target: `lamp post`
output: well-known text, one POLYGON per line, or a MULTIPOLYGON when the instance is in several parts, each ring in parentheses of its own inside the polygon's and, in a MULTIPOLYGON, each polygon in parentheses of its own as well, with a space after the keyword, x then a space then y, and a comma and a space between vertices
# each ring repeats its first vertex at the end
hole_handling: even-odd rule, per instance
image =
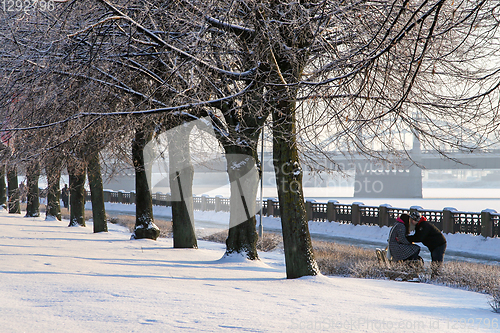
POLYGON ((264 167, 264 124, 262 128, 261 141, 261 167, 260 188, 260 195, 261 205, 259 223, 259 227, 258 231, 259 237, 261 240, 263 236, 263 223, 262 225, 263 216, 262 218, 263 212, 263 187, 264 167))

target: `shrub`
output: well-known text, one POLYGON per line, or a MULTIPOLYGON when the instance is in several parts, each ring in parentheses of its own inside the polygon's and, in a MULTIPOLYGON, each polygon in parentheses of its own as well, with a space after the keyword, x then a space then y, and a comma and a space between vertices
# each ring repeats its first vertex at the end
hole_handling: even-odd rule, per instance
POLYGON ((497 285, 496 287, 491 290, 490 291, 490 299, 489 303, 492 308, 493 312, 498 313, 500 313, 500 285, 497 285))

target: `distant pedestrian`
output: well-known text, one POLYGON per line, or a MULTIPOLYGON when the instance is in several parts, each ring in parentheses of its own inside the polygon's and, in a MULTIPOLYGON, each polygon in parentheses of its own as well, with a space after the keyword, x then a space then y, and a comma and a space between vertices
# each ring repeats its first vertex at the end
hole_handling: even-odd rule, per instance
POLYGON ((446 239, 440 230, 417 212, 415 211, 410 214, 411 223, 415 226, 415 234, 407 237, 407 239, 412 242, 420 242, 427 247, 431 253, 432 260, 431 265, 432 277, 439 275, 439 270, 442 264, 447 245, 446 239))
POLYGON ((64 208, 68 208, 69 200, 69 187, 68 189, 67 185, 66 183, 64 187, 61 191, 61 198, 63 202, 64 208))
POLYGON ((26 186, 23 180, 19 185, 18 188, 20 198, 20 202, 25 203, 27 199, 27 191, 26 186))

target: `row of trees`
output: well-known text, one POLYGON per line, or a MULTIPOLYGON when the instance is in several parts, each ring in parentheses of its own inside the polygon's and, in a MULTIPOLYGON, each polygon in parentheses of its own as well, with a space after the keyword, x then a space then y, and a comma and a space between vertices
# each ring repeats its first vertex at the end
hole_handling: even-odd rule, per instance
POLYGON ((216 136, 224 152, 231 186, 231 214, 226 253, 240 253, 250 259, 258 259, 255 208, 260 169, 257 148, 262 129, 268 125, 272 133, 273 156, 280 206, 288 278, 318 274, 308 230, 302 188, 302 163, 321 169, 317 155, 333 158, 325 152, 337 149, 393 161, 405 154, 406 142, 401 133, 407 129, 419 136, 421 142, 444 153, 443 146, 472 151, 495 141, 498 127, 499 70, 498 65, 500 5, 494 1, 397 0, 225 1, 175 1, 103 0, 85 1, 56 1, 53 11, 2 12, 0 34, 3 48, 0 52, 2 79, 0 90, 0 108, 3 134, 13 136, 2 151, 2 160, 9 170, 22 165, 34 185, 43 169, 49 184, 48 215, 58 216, 59 172, 67 167, 72 195, 70 224, 83 224, 83 188, 87 171, 91 190, 96 231, 106 231, 102 192, 101 165, 113 171, 132 164, 136 174, 136 238, 158 238, 158 230, 154 224, 144 148, 167 132, 172 197, 180 198, 173 205, 174 247, 197 248, 192 219, 192 168, 189 139, 193 120, 210 119, 201 123, 216 136))

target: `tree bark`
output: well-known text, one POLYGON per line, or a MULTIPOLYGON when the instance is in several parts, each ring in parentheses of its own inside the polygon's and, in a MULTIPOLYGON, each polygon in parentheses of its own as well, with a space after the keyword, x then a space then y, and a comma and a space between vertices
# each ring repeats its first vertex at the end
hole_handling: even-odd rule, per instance
POLYGON ((273 112, 273 154, 276 179, 278 191, 285 257, 287 278, 296 278, 308 275, 316 275, 320 272, 314 258, 311 240, 309 232, 302 186, 302 170, 300 165, 296 143, 295 116, 295 103, 290 100, 279 101, 278 109, 273 112))
POLYGON ((17 168, 14 166, 9 166, 7 171, 8 189, 8 212, 11 214, 21 214, 20 202, 20 198, 18 186, 17 168))
MULTIPOLYGON (((261 131, 268 116, 270 108, 261 106, 263 102, 262 95, 263 91, 262 87, 257 85, 254 91, 244 96, 240 108, 233 103, 224 103, 219 106, 226 123, 226 131, 216 131, 216 136, 224 148, 227 165, 227 171, 230 182, 230 222, 228 236, 226 240, 226 255, 234 253, 240 253, 250 260, 258 260, 257 248, 258 238, 256 227, 256 203, 258 186, 261 173, 258 167, 257 147, 261 131), (221 134, 227 132, 227 135, 221 134)), ((216 118, 212 118, 216 126, 223 127, 216 118)))
POLYGON ((227 240, 226 241, 226 255, 236 252, 243 254, 250 260, 254 260, 258 259, 257 247, 258 239, 258 234, 256 230, 256 220, 255 216, 256 208, 256 200, 259 181, 259 175, 256 169, 256 151, 246 147, 233 145, 225 147, 227 166, 227 170, 230 182, 231 197, 230 200, 230 226, 227 240))
POLYGON ((194 209, 192 188, 194 175, 194 168, 191 162, 189 142, 189 136, 193 126, 187 126, 181 125, 167 131, 167 135, 169 148, 169 177, 172 205, 173 240, 174 248, 198 248, 194 223, 194 209))
POLYGON ((136 204, 136 222, 134 232, 131 238, 134 239, 139 239, 146 238, 155 240, 159 237, 160 231, 158 227, 154 223, 151 194, 148 182, 144 156, 144 150, 147 144, 152 138, 152 132, 147 132, 141 129, 137 129, 132 145, 132 155, 135 172, 136 204))
POLYGON ((39 190, 38 183, 40 175, 40 166, 38 162, 33 162, 27 169, 27 190, 28 188, 27 196, 26 217, 36 217, 40 216, 39 203, 39 190))
POLYGON ((7 193, 5 177, 5 165, 1 164, 3 165, 0 165, 0 208, 2 207, 6 209, 7 207, 7 193))
POLYGON ((94 233, 102 232, 106 232, 108 231, 106 218, 103 187, 100 164, 99 159, 99 153, 97 152, 90 155, 88 163, 88 179, 90 187, 91 195, 92 206, 93 222, 93 229, 94 233))
MULTIPOLYGON (((60 187, 61 169, 58 165, 47 165, 45 169, 47 178, 48 185, 47 198, 46 215, 46 219, 53 217, 60 221, 62 219, 61 215, 60 198, 60 187)), ((55 162, 52 159, 51 162, 55 162)))
MULTIPOLYGON (((320 272, 315 260, 309 231, 302 186, 302 180, 303 174, 299 159, 297 144, 296 121, 296 107, 297 87, 275 87, 271 94, 277 100, 272 113, 273 121, 273 161, 278 191, 286 266, 287 278, 296 278, 309 275, 316 275, 320 272)), ((297 60, 292 64, 285 58, 278 57, 276 64, 285 81, 290 83, 299 81, 306 58, 304 54, 297 54, 297 60)))
MULTIPOLYGON (((273 69, 271 79, 278 84, 270 89, 269 96, 273 106, 272 114, 273 122, 273 162, 278 190, 286 267, 287 278, 296 278, 304 276, 319 274, 319 269, 314 256, 308 225, 302 185, 303 172, 300 164, 297 143, 296 116, 296 102, 298 91, 298 85, 293 85, 301 80, 303 70, 309 59, 308 55, 309 49, 315 35, 308 24, 298 25, 282 26, 280 33, 285 43, 293 52, 293 58, 287 49, 272 48, 269 56, 273 69)), ((272 7, 277 20, 283 19, 283 11, 277 7, 272 7)), ((294 10, 303 11, 302 14, 307 15, 307 9, 296 6, 294 10)))
POLYGON ((85 168, 80 165, 76 162, 68 162, 69 185, 70 191, 70 221, 69 226, 86 226, 85 221, 85 183, 86 175, 85 168))

